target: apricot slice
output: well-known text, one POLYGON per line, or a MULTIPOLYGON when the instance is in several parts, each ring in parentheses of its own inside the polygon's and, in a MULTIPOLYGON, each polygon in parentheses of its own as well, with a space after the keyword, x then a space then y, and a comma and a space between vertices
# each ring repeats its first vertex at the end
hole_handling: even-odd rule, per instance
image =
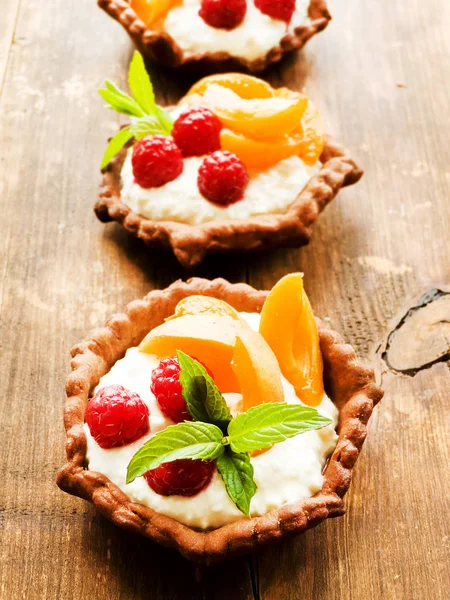
POLYGON ((254 138, 261 139, 271 138, 292 132, 299 122, 307 106, 307 98, 303 95, 285 88, 274 89, 266 82, 255 77, 236 73, 209 76, 203 79, 190 89, 188 96, 197 95, 204 98, 207 104, 217 115, 226 127, 234 131, 254 138), (220 88, 228 91, 221 94, 220 88))
POLYGON ((177 304, 174 315, 170 316, 166 321, 186 315, 193 315, 209 313, 217 315, 228 316, 241 322, 246 325, 248 324, 242 319, 237 311, 227 303, 219 299, 213 297, 197 295, 193 295, 185 298, 177 304))
POLYGON ((145 25, 150 26, 154 24, 158 19, 164 16, 175 3, 178 0, 131 0, 131 7, 136 13, 139 18, 143 21, 145 25))
POLYGON ((167 321, 150 332, 140 344, 139 350, 146 353, 155 354, 162 358, 175 355, 177 350, 181 350, 205 364, 212 371, 215 381, 221 392, 240 392, 243 396, 241 405, 245 410, 260 403, 283 400, 284 396, 281 380, 281 373, 276 357, 261 335, 253 330, 244 322, 228 315, 218 315, 210 313, 201 313, 193 315, 187 314, 167 321))
POLYGON ((279 364, 273 352, 260 334, 250 329, 243 331, 237 336, 231 366, 239 382, 242 399, 242 410, 245 411, 254 406, 269 402, 282 402, 284 397, 279 364))
POLYGON ((186 315, 167 321, 149 332, 139 346, 139 351, 151 354, 155 354, 162 358, 176 355, 176 350, 180 350, 202 362, 212 371, 215 381, 221 392, 239 392, 239 384, 231 365, 236 338, 244 328, 241 322, 229 316, 209 314, 186 315))
POLYGON ((319 159, 325 145, 325 137, 323 120, 318 110, 312 102, 308 100, 308 105, 301 121, 302 142, 299 154, 303 161, 310 166, 314 165, 319 159))
POLYGON ((307 97, 294 92, 284 93, 270 98, 240 99, 237 95, 234 99, 227 95, 214 94, 214 97, 206 97, 208 104, 225 126, 234 131, 255 139, 266 139, 291 133, 297 126, 307 106, 307 97))
POLYGON ((261 79, 251 76, 239 73, 227 73, 212 75, 204 78, 192 86, 187 95, 197 94, 202 96, 211 85, 217 85, 229 89, 243 99, 268 98, 274 96, 274 90, 268 83, 261 79))
POLYGON ((262 311, 259 331, 271 348, 277 358, 281 371, 287 380, 294 386, 297 396, 306 404, 310 406, 317 406, 322 400, 324 392, 323 379, 323 363, 320 349, 318 329, 311 306, 303 286, 303 276, 299 272, 284 277, 274 286, 266 300, 262 311))
POLYGON ((247 168, 262 169, 266 169, 276 164, 280 161, 293 155, 299 155, 303 145, 301 133, 287 135, 273 140, 255 140, 230 130, 224 127, 220 132, 221 148, 227 150, 235 154, 240 158, 247 168))

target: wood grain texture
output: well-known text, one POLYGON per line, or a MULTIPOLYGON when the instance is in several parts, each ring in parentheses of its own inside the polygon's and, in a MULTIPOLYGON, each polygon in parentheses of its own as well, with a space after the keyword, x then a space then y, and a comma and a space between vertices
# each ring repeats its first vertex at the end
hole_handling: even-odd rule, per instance
MULTIPOLYGON (((448 511, 450 492, 448 461, 450 430, 450 370, 444 361, 410 375, 391 369, 381 357, 389 334, 426 291, 448 285, 450 277, 450 145, 450 38, 450 5, 447 0, 371 1, 329 0, 334 22, 301 53, 267 75, 273 83, 306 88, 323 112, 330 131, 351 150, 367 171, 360 184, 341 193, 318 221, 310 247, 264 255, 209 259, 196 273, 269 287, 288 271, 303 269, 314 310, 357 347, 361 357, 375 365, 387 394, 370 423, 369 436, 347 499, 348 515, 262 554, 199 573, 176 555, 115 528, 85 503, 61 493, 54 484, 56 470, 63 462, 63 389, 70 347, 114 311, 153 288, 163 287, 184 274, 172 256, 150 252, 115 226, 103 226, 92 216, 98 182, 98 166, 106 138, 117 128, 118 118, 104 109, 95 91, 107 76, 124 85, 132 49, 124 32, 96 8, 94 0, 7 0, 1 3, 0 49, 0 196, 1 208, 0 315, 0 600, 138 599, 273 599, 368 600, 373 598, 403 600, 447 600, 450 550, 448 511)), ((152 73, 161 103, 175 102, 190 82, 156 70, 152 73)), ((450 317, 444 306, 433 326, 433 340, 442 349, 450 317)))

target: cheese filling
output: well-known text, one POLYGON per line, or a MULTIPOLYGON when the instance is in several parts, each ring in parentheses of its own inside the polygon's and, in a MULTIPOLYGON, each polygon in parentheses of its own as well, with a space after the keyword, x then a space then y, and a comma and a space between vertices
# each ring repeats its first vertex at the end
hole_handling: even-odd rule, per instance
POLYGON ((161 26, 177 43, 187 56, 202 53, 226 52, 231 55, 248 60, 255 60, 264 56, 273 48, 279 45, 281 39, 288 33, 293 33, 296 28, 309 22, 308 14, 309 0, 297 0, 295 11, 289 26, 283 21, 269 17, 255 7, 253 0, 247 0, 247 10, 244 19, 240 25, 231 30, 220 29, 209 26, 198 14, 201 4, 200 0, 184 0, 182 4, 171 9, 161 26))
POLYGON ((252 216, 286 212, 289 207, 314 174, 320 169, 320 163, 309 168, 298 156, 292 156, 281 161, 265 171, 249 172, 249 182, 242 200, 226 207, 222 207, 210 202, 201 195, 197 183, 198 171, 205 157, 192 157, 184 159, 184 169, 179 177, 161 187, 144 189, 134 181, 131 159, 132 150, 130 148, 121 172, 121 200, 135 212, 149 219, 157 221, 172 221, 194 225, 199 225, 211 221, 244 220, 252 216))

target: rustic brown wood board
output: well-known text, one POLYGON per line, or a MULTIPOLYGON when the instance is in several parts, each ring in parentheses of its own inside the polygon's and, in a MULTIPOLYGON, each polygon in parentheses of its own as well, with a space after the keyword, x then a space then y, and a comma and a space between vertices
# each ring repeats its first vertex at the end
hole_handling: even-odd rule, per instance
MULTIPOLYGON (((92 210, 99 180, 98 167, 106 138, 118 127, 118 117, 105 109, 95 91, 107 77, 124 85, 132 47, 123 30, 95 7, 95 0, 2 0, 0 8, 0 169, 1 228, 0 295, 1 316, 0 347, 0 600, 85 599, 278 599, 363 600, 367 599, 438 600, 450 598, 448 574, 450 549, 448 448, 450 435, 450 303, 445 293, 450 283, 450 3, 446 0, 329 1, 334 22, 303 51, 267 74, 270 82, 301 89, 304 85, 323 112, 330 131, 350 149, 367 172, 360 184, 343 192, 318 220, 310 246, 300 250, 282 250, 266 255, 209 259, 195 274, 208 277, 221 276, 267 289, 289 271, 302 270, 314 309, 355 346, 364 361, 375 365, 386 394, 370 422, 369 435, 347 499, 348 514, 281 546, 207 570, 197 571, 178 555, 118 529, 96 514, 91 505, 60 492, 55 485, 55 473, 64 460, 63 391, 71 346, 126 303, 186 275, 171 255, 150 252, 115 226, 97 223, 92 210), (402 320, 411 306, 419 307, 402 320)), ((190 83, 155 69, 151 72, 162 104, 176 101, 190 83)))

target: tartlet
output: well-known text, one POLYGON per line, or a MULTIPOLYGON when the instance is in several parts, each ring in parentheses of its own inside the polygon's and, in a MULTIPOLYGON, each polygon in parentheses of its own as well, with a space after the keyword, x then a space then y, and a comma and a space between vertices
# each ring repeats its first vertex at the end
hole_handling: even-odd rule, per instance
MULTIPOLYGON (((156 25, 145 25, 143 18, 139 18, 139 4, 136 11, 133 7, 133 2, 129 0, 98 0, 98 5, 113 18, 123 26, 141 52, 154 61, 164 66, 175 68, 184 66, 205 72, 216 72, 232 70, 243 70, 248 72, 259 73, 281 60, 284 55, 296 49, 302 48, 311 37, 325 29, 331 18, 325 0, 309 0, 307 7, 307 15, 295 26, 287 26, 285 31, 275 40, 273 46, 262 49, 258 55, 247 56, 242 55, 238 56, 230 50, 209 48, 207 52, 203 49, 183 49, 181 41, 175 39, 161 26, 161 22, 156 25)), ((198 34, 197 38, 203 37, 198 34)))
MULTIPOLYGON (((275 89, 262 80, 247 75, 225 74, 208 77, 195 84, 177 106, 165 110, 154 104, 153 113, 131 117, 131 125, 116 134, 105 153, 102 184, 95 211, 101 222, 116 221, 151 247, 171 248, 182 265, 189 268, 197 266, 209 252, 264 250, 280 247, 297 247, 309 243, 311 228, 320 213, 342 188, 358 181, 363 173, 345 150, 325 136, 320 115, 306 95, 283 88, 275 89), (153 169, 156 180, 149 180, 146 168, 154 160, 150 146, 152 141, 167 148, 171 173, 161 180, 162 168, 153 169), (201 187, 202 168, 213 161, 223 169, 219 175, 209 175, 215 184, 230 185, 230 196, 226 188, 223 196, 215 197, 207 186, 201 187), (153 133, 161 113, 164 119, 159 125, 166 140, 157 135, 146 135, 147 120, 151 121, 153 133), (237 170, 231 183, 227 181, 228 163, 237 170), (181 155, 170 139, 181 149, 181 155), (136 130, 139 139, 132 139, 136 130), (119 146, 114 145, 120 135, 119 146), (112 144, 115 154, 109 152, 112 144)), ((147 78, 147 95, 151 85, 140 54, 135 52, 129 73, 139 72, 139 82, 147 78)), ((107 81, 107 87, 100 91, 114 109, 124 112, 130 108, 116 103, 114 85, 107 81)), ((147 97, 139 89, 138 96, 147 97)))
POLYGON ((209 296, 226 302, 238 311, 260 313, 268 294, 244 284, 231 284, 221 278, 211 281, 195 278, 185 283, 180 281, 161 291, 152 291, 144 299, 130 303, 124 313, 115 315, 108 320, 104 328, 94 332, 90 338, 72 349, 72 372, 66 383, 67 398, 65 417, 67 464, 60 470, 57 481, 60 488, 67 492, 93 502, 100 512, 119 526, 141 534, 161 544, 178 550, 185 557, 199 564, 208 565, 238 554, 242 554, 302 532, 318 524, 327 518, 342 515, 345 511, 343 498, 350 484, 352 470, 366 436, 368 422, 374 406, 382 398, 382 392, 374 381, 373 371, 359 363, 351 346, 345 344, 340 336, 317 320, 324 371, 325 392, 339 410, 337 444, 324 470, 322 489, 311 497, 279 508, 261 516, 243 519, 210 531, 198 531, 132 500, 104 475, 86 469, 87 441, 84 426, 86 406, 90 395, 101 379, 129 348, 140 344, 147 335, 173 314, 179 301, 192 295, 209 296))

